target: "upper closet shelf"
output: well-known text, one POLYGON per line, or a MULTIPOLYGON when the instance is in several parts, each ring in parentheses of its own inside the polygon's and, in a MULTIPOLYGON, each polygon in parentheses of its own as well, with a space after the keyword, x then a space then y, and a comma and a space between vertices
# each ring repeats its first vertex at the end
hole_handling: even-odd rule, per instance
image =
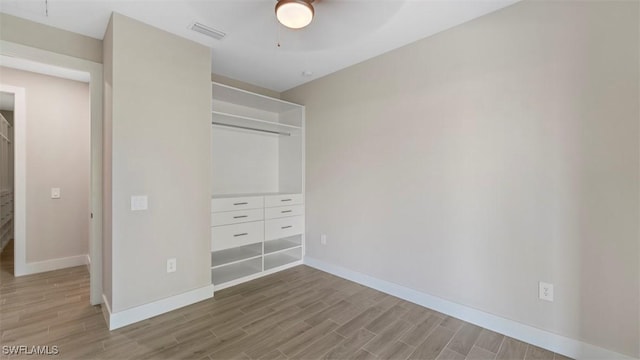
POLYGON ((253 93, 214 82, 212 84, 213 99, 233 104, 245 106, 249 106, 256 109, 274 113, 283 113, 303 109, 302 105, 297 104, 253 93))
POLYGON ((241 115, 232 114, 216 111, 212 111, 212 124, 216 125, 249 130, 259 131, 281 135, 294 135, 298 134, 301 128, 300 126, 291 125, 267 120, 258 119, 241 115))
POLYGON ((303 124, 304 106, 234 88, 218 83, 212 83, 212 123, 216 125, 245 130, 255 131, 287 136, 300 134, 303 124))

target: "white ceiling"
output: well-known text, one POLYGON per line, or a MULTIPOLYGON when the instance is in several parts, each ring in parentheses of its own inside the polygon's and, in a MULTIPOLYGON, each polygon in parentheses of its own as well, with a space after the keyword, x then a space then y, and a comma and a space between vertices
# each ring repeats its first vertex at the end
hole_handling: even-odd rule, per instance
POLYGON ((212 72, 277 91, 283 91, 460 24, 514 3, 520 0, 318 0, 314 1, 315 17, 311 25, 301 30, 290 30, 278 24, 274 12, 276 0, 48 0, 48 10, 44 0, 0 0, 0 11, 13 15, 96 38, 102 40, 110 14, 114 11, 208 46, 212 49, 212 72), (190 30, 189 26, 194 22, 199 22, 228 34, 223 40, 216 40, 190 30), (304 76, 302 72, 311 72, 312 76, 304 76))

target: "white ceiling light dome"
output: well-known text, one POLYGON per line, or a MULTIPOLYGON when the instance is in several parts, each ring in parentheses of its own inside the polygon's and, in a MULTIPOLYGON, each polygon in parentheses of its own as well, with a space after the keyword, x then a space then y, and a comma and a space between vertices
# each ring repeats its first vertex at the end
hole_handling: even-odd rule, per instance
POLYGON ((296 29, 304 28, 311 23, 314 15, 314 9, 311 3, 314 0, 279 0, 276 5, 275 10, 278 21, 283 25, 289 28, 296 29))

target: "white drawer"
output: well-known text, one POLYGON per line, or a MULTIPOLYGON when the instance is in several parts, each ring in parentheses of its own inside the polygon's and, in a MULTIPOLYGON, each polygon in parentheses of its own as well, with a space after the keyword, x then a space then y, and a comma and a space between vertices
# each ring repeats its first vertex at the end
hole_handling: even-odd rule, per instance
POLYGON ((304 214, 304 205, 294 205, 292 206, 287 206, 268 208, 265 209, 265 218, 270 219, 286 217, 295 216, 299 216, 304 214))
POLYGON ((303 204, 303 199, 302 194, 285 194, 283 195, 271 195, 265 196, 265 207, 274 207, 294 205, 303 204))
POLYGON ((213 198, 211 202, 211 212, 220 212, 240 210, 251 209, 256 209, 263 208, 264 204, 264 198, 261 196, 253 196, 249 197, 241 197, 219 198, 213 198))
POLYGON ((252 209, 248 210, 244 210, 223 212, 211 213, 211 226, 216 226, 225 225, 248 222, 263 220, 264 216, 263 217, 264 212, 263 209, 252 209))
POLYGON ((295 216, 293 217, 289 217, 276 219, 266 220, 265 223, 265 240, 272 240, 291 236, 304 233, 304 216, 295 216))
POLYGON ((262 242, 264 237, 264 221, 257 221, 255 222, 243 223, 223 226, 211 227, 211 251, 217 251, 246 245, 254 243, 262 242))

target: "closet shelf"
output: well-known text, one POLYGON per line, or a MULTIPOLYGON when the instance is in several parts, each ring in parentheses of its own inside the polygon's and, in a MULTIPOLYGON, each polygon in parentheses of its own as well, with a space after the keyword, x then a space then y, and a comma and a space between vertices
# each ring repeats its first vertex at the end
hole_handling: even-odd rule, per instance
POLYGON ((212 200, 213 199, 221 199, 228 198, 245 197, 263 196, 286 195, 293 195, 297 193, 287 192, 260 192, 258 193, 245 193, 223 194, 215 194, 211 195, 212 200))
POLYGON ((302 109, 301 105, 281 100, 250 92, 222 84, 214 82, 212 84, 212 90, 215 99, 232 104, 237 104, 243 106, 249 106, 253 108, 274 113, 280 113, 302 109))
POLYGON ((265 255, 264 260, 264 267, 265 271, 296 262, 301 260, 301 248, 297 248, 284 252, 275 253, 270 255, 265 255))
POLYGON ((244 261, 230 265, 214 269, 211 269, 213 284, 222 284, 248 276, 262 272, 262 259, 252 259, 250 260, 244 261))
POLYGON ((255 256, 246 258, 239 259, 231 262, 227 262, 223 264, 215 265, 213 262, 214 258, 212 256, 212 265, 211 269, 214 270, 218 270, 226 267, 230 267, 235 265, 240 264, 246 261, 253 260, 261 260, 262 258, 262 254, 260 254, 255 256))
POLYGON ((288 250, 294 248, 301 247, 301 240, 300 236, 293 236, 291 237, 274 240, 265 241, 264 245, 264 249, 265 255, 279 252, 288 250))
POLYGON ((10 129, 12 126, 6 118, 5 119, 3 115, 1 118, 0 116, 0 122, 5 123, 10 129))
POLYGON ((223 250, 211 253, 211 260, 212 268, 215 268, 227 265, 231 265, 235 263, 256 258, 260 258, 262 255, 262 243, 257 243, 240 247, 223 250))
POLYGON ((293 135, 299 133, 302 127, 272 121, 253 118, 239 115, 216 111, 212 111, 212 124, 243 129, 274 133, 284 135, 293 135))

